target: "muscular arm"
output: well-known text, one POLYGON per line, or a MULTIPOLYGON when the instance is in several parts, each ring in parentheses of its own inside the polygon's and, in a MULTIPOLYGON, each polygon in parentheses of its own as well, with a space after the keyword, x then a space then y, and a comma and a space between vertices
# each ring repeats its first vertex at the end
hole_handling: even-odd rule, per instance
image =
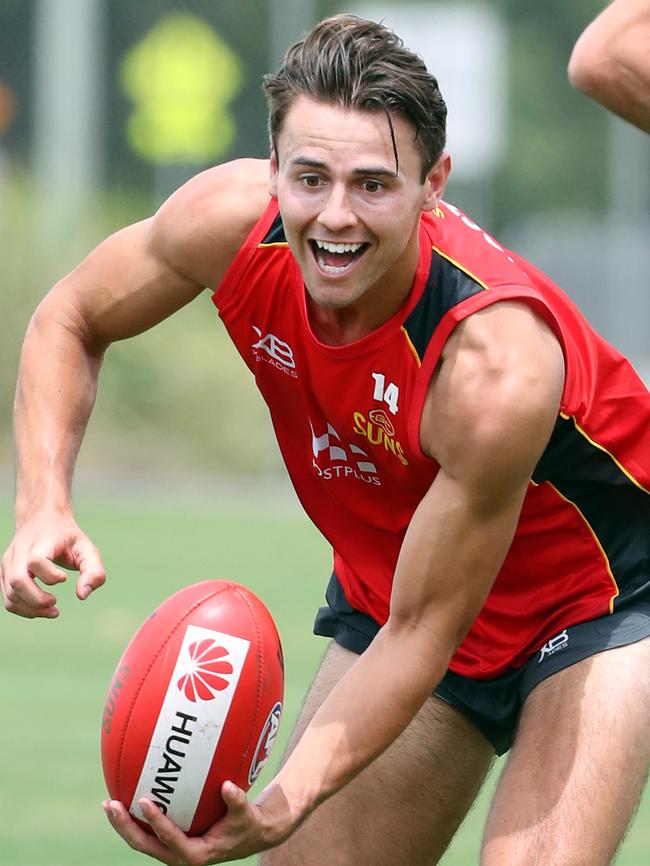
POLYGON ((650 132, 650 0, 614 0, 585 30, 576 43, 571 56, 568 69, 569 79, 572 85, 644 131, 650 132))
POLYGON ((441 469, 411 520, 397 564, 388 622, 325 702, 267 794, 272 802, 275 787, 301 816, 345 784, 398 737, 443 676, 452 657, 479 612, 511 544, 530 475, 550 435, 557 413, 563 385, 563 356, 556 340, 530 311, 516 304, 501 304, 473 316, 452 335, 427 398, 421 432, 423 449, 440 463, 441 469))
POLYGON ((53 585, 66 577, 55 561, 81 571, 77 591, 82 598, 105 579, 97 552, 72 521, 70 486, 74 464, 94 401, 102 358, 111 342, 138 334, 160 322, 197 296, 205 287, 216 285, 267 201, 265 164, 246 161, 220 167, 200 175, 172 196, 155 217, 125 228, 104 241, 71 273, 49 291, 31 320, 23 347, 15 407, 17 457, 16 536, 2 562, 2 585, 7 609, 25 616, 56 616, 55 597, 38 586, 33 577, 53 585))

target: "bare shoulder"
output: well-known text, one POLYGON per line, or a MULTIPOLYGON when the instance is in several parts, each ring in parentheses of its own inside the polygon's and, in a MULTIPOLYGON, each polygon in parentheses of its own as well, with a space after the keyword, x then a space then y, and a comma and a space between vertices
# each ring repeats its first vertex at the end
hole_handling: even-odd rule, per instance
POLYGON ((152 221, 152 244, 158 256, 166 260, 176 271, 205 286, 212 287, 219 283, 229 265, 269 202, 268 182, 269 170, 267 160, 241 159, 209 169, 197 175, 178 190, 162 205, 152 221))
POLYGON ((558 339, 547 324, 526 303, 504 300, 471 315, 456 327, 444 348, 438 368, 430 384, 422 420, 421 439, 424 451, 447 467, 465 463, 473 454, 482 462, 504 455, 515 463, 535 463, 549 436, 558 413, 564 382, 564 358, 558 339))

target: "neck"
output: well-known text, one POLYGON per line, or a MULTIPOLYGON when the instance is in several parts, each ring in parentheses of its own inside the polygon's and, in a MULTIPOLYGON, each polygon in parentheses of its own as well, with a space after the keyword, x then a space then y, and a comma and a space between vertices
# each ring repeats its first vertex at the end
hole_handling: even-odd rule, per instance
POLYGON ((382 324, 382 322, 374 323, 366 318, 356 307, 348 307, 341 309, 329 309, 318 305, 307 294, 306 299, 309 318, 312 329, 318 340, 328 345, 335 346, 342 346, 356 341, 366 336, 382 324))

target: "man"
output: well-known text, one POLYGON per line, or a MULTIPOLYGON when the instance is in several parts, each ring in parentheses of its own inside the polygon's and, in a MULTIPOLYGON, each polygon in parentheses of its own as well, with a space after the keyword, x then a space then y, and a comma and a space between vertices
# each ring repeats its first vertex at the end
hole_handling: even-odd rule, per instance
POLYGON ((574 47, 568 67, 569 79, 572 85, 637 127, 650 134, 650 0, 614 0, 583 32, 574 47))
POLYGON ((650 586, 650 459, 641 435, 650 420, 650 396, 627 363, 593 332, 557 286, 441 199, 451 165, 444 148, 445 107, 434 79, 390 31, 345 14, 324 21, 288 52, 279 74, 266 78, 272 147, 270 167, 246 160, 210 170, 177 191, 154 218, 117 232, 49 293, 35 314, 25 341, 17 400, 18 481, 16 535, 2 562, 5 605, 18 616, 57 617, 56 598, 38 583, 54 586, 65 578, 57 562, 80 570, 76 593, 83 599, 106 579, 99 555, 72 517, 69 489, 74 459, 92 406, 101 358, 110 342, 144 331, 211 286, 219 312, 270 408, 279 444, 301 502, 334 547, 334 573, 314 630, 334 638, 308 695, 285 765, 253 804, 229 781, 222 786, 229 813, 201 838, 189 839, 146 799, 139 802, 156 835, 146 835, 117 801, 103 804, 112 825, 133 847, 171 865, 218 863, 268 849, 261 862, 278 866, 436 864, 477 794, 495 753, 514 747, 496 793, 483 844, 483 865, 610 863, 640 798, 650 758, 650 586))

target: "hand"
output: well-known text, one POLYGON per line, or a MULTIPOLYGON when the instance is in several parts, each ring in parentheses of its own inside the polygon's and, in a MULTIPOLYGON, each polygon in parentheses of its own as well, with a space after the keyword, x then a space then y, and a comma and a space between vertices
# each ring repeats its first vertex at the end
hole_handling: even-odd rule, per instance
POLYGON ((144 816, 156 835, 150 835, 134 821, 123 804, 116 800, 104 801, 103 807, 113 828, 133 849, 171 866, 205 866, 243 858, 279 844, 290 835, 291 830, 280 832, 272 830, 260 804, 248 802, 245 792, 228 780, 222 785, 221 794, 227 808, 226 815, 209 828, 203 836, 189 837, 181 830, 156 806, 148 799, 140 799, 138 803, 144 816))
POLYGON ((41 588, 36 581, 51 586, 67 581, 67 575, 61 566, 79 571, 76 593, 80 600, 87 598, 93 590, 104 584, 106 578, 105 571, 97 548, 70 517, 44 512, 33 517, 20 526, 0 563, 0 584, 6 610, 26 618, 56 618, 59 614, 55 595, 41 588))

